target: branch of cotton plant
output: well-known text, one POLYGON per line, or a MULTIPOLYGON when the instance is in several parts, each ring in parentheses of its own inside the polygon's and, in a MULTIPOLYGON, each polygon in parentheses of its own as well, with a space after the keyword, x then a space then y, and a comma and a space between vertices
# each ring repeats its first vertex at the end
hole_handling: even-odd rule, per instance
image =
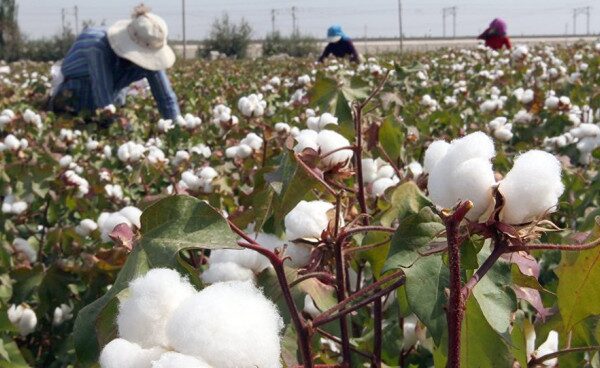
POLYGON ((375 299, 373 303, 374 327, 374 337, 373 360, 373 367, 380 368, 382 363, 381 361, 382 347, 382 331, 383 309, 383 303, 382 298, 385 294, 380 297, 375 299))
POLYGON ((296 160, 305 171, 311 176, 321 183, 329 193, 335 196, 337 195, 337 191, 334 190, 323 178, 318 175, 307 165, 302 160, 298 155, 299 154, 294 154, 294 156, 296 160))
POLYGON ((582 244, 561 245, 559 244, 537 244, 517 245, 513 245, 509 246, 505 249, 505 253, 521 251, 544 250, 550 250, 573 251, 580 251, 592 249, 600 245, 600 237, 594 241, 582 244))
MULTIPOLYGON (((336 343, 341 344, 341 339, 335 335, 331 334, 324 330, 320 328, 317 328, 316 331, 320 334, 336 343)), ((372 356, 354 347, 350 346, 350 349, 354 352, 370 360, 372 360, 372 356)))
POLYGON ((346 255, 358 252, 371 250, 386 244, 392 239, 390 238, 384 239, 386 240, 371 245, 365 246, 356 247, 344 249, 344 254, 346 255))
POLYGON ((298 338, 304 366, 306 368, 313 368, 312 355, 310 341, 311 336, 305 320, 299 311, 294 301, 285 273, 284 264, 284 260, 274 252, 261 246, 253 239, 229 220, 227 220, 229 225, 232 230, 246 241, 239 241, 238 244, 245 248, 254 250, 267 258, 273 266, 285 301, 295 327, 298 338))
POLYGON ((328 152, 320 157, 322 159, 327 157, 331 155, 340 151, 347 150, 357 151, 357 147, 355 146, 349 145, 351 146, 346 146, 338 148, 328 152))
POLYGON ((390 70, 388 70, 379 84, 372 92, 367 98, 367 99, 357 106, 362 110, 379 92, 380 92, 386 83, 388 79, 391 72, 391 68, 390 70))
POLYGON ((508 246, 505 240, 495 239, 494 244, 494 249, 490 255, 481 265, 469 280, 465 284, 462 288, 461 292, 462 294, 463 302, 466 302, 472 291, 477 284, 485 275, 503 254, 506 253, 508 246))
MULTIPOLYGON (((362 214, 368 215, 368 211, 366 202, 365 189, 363 177, 364 177, 362 163, 362 108, 359 106, 355 106, 354 113, 355 144, 356 148, 354 156, 355 160, 356 175, 356 179, 358 186, 357 199, 362 214)), ((369 217, 363 217, 363 225, 369 225, 369 217)))
POLYGON ((375 283, 370 285, 356 293, 348 297, 347 299, 319 315, 312 322, 313 327, 317 327, 338 319, 342 316, 353 312, 365 306, 386 295, 404 284, 406 279, 402 271, 391 274, 395 277, 387 277, 375 283), (342 309, 352 302, 373 290, 377 290, 377 292, 354 305, 353 305, 345 309, 342 309), (382 285, 397 277, 401 277, 390 285, 382 289, 381 288, 382 285), (337 310, 338 312, 334 314, 337 310))
POLYGON ((528 367, 534 367, 540 365, 545 361, 555 358, 559 357, 559 356, 571 353, 579 352, 596 351, 600 351, 600 345, 597 346, 581 347, 570 348, 544 355, 538 358, 533 359, 528 362, 528 367))
POLYGON ((385 150, 381 145, 379 142, 377 147, 382 155, 383 155, 386 161, 387 162, 388 162, 393 169, 397 177, 400 178, 402 177, 401 173, 397 166, 389 156, 387 152, 385 150))
POLYGON ((313 326, 319 326, 338 319, 340 315, 350 313, 364 306, 373 302, 374 298, 377 298, 393 290, 403 284, 406 279, 402 270, 400 270, 389 274, 378 281, 360 290, 348 297, 343 301, 335 305, 317 316, 313 320, 313 326), (361 301, 361 302, 346 309, 343 308, 360 298, 361 298, 382 286, 395 280, 394 284, 393 284, 361 301), (341 311, 335 315, 334 313, 338 311, 341 311))
POLYGON ((335 281, 335 277, 329 273, 325 272, 312 272, 300 276, 296 279, 289 283, 289 287, 292 288, 297 285, 309 279, 314 278, 321 280, 325 283, 328 284, 333 284, 335 281))
POLYGON ((446 229, 446 234, 448 246, 448 258, 450 274, 450 291, 447 314, 448 330, 449 341, 448 344, 448 368, 460 368, 461 364, 460 358, 462 321, 465 313, 465 300, 462 293, 461 271, 460 264, 460 248, 461 242, 460 225, 468 212, 474 205, 471 201, 461 202, 451 213, 442 210, 442 216, 446 229))

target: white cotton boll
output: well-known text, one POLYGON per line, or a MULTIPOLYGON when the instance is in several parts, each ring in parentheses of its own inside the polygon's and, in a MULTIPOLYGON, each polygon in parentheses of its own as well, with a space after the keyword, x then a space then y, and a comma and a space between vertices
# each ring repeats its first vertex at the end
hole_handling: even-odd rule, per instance
POLYGON ((297 142, 294 148, 294 152, 298 153, 302 152, 305 148, 310 148, 318 152, 319 146, 317 142, 319 133, 313 130, 306 129, 300 131, 294 138, 297 142))
POLYGON ((85 143, 86 150, 91 151, 92 151, 96 150, 99 146, 99 142, 95 140, 91 139, 90 139, 85 143))
POLYGON ((117 338, 108 343, 103 349, 99 358, 99 363, 101 368, 149 368, 153 361, 157 360, 166 351, 159 347, 153 347, 149 349, 143 349, 137 344, 133 343, 121 338, 117 338))
POLYGON ((423 168, 421 164, 419 162, 413 161, 406 167, 413 175, 413 177, 416 177, 422 174, 423 172, 423 168))
POLYGON ((103 147, 103 153, 106 158, 111 158, 112 156, 112 148, 109 146, 107 145, 103 147))
POLYGON ((249 117, 258 117, 263 115, 267 106, 267 102, 263 100, 263 94, 251 94, 251 95, 240 98, 238 102, 238 108, 244 116, 249 117))
POLYGON ((303 85, 309 84, 311 80, 310 76, 305 74, 299 77, 298 76, 297 82, 298 84, 303 85))
POLYGON ((532 114, 528 112, 525 110, 520 110, 513 118, 513 122, 525 124, 530 122, 533 118, 532 114))
POLYGON ((20 144, 20 148, 23 149, 27 148, 29 145, 28 141, 26 140, 28 139, 23 138, 19 140, 20 144))
POLYGON ((26 211, 28 207, 28 204, 24 201, 15 201, 12 205, 11 213, 18 215, 26 211))
POLYGON ((240 145, 244 145, 244 144, 249 146, 254 150, 260 150, 263 144, 263 139, 254 133, 249 133, 245 138, 240 141, 240 145))
POLYGON ((114 184, 106 184, 104 188, 107 197, 118 200, 122 200, 123 198, 123 191, 121 186, 117 184, 113 185, 114 184))
POLYGON ((146 149, 143 145, 133 142, 129 141, 118 148, 117 153, 118 158, 123 162, 128 163, 134 163, 140 161, 144 154, 146 149))
POLYGON ((6 148, 15 151, 20 149, 21 145, 21 143, 18 138, 17 138, 12 134, 10 134, 5 137, 4 142, 6 148))
POLYGON ((75 227, 75 231, 81 236, 86 237, 92 232, 98 229, 98 225, 93 220, 89 219, 84 219, 75 227))
POLYGON ((353 155, 353 150, 349 149, 341 150, 328 155, 328 153, 344 147, 350 146, 350 142, 343 136, 336 132, 328 130, 324 130, 320 132, 319 131, 316 142, 320 150, 321 162, 328 167, 332 167, 339 164, 345 164, 349 163, 353 155))
POLYGON ((12 244, 16 251, 21 253, 24 254, 31 264, 37 261, 37 252, 27 240, 22 238, 18 237, 14 239, 12 244))
POLYGON ((157 124, 157 127, 158 131, 165 133, 169 131, 174 128, 174 125, 172 120, 170 119, 160 119, 157 124))
POLYGON ((145 348, 150 348, 156 346, 167 348, 171 347, 166 331, 167 322, 182 302, 196 293, 191 284, 176 271, 163 268, 156 268, 151 270, 143 276, 132 281, 129 285, 129 296, 120 303, 117 321, 119 336, 129 341, 134 342, 145 348))
MULTIPOLYGON (((537 350, 533 354, 534 358, 538 358, 545 355, 557 352, 559 344, 559 336, 557 332, 552 330, 549 333, 547 338, 545 342, 539 346, 537 350)), ((558 362, 558 358, 554 358, 545 361, 541 364, 547 367, 555 367, 558 362)))
POLYGON ((327 228, 329 221, 328 211, 334 208, 333 204, 326 202, 325 201, 300 201, 285 217, 284 222, 286 230, 286 238, 289 240, 294 240, 306 238, 313 239, 319 239, 323 231, 327 228))
POLYGON ((286 134, 290 133, 291 128, 288 124, 283 122, 278 122, 280 123, 276 123, 274 127, 275 131, 279 133, 286 134))
POLYGON ((295 268, 305 267, 310 262, 311 254, 313 247, 312 245, 299 241, 295 243, 288 243, 284 255, 289 258, 290 265, 295 268))
POLYGON ((212 153, 211 149, 207 146, 203 144, 199 144, 191 148, 189 152, 194 153, 204 157, 205 158, 209 158, 212 154, 212 153))
POLYGON ((53 313, 53 325, 58 326, 65 322, 73 318, 72 309, 73 308, 66 304, 62 304, 58 307, 56 307, 53 313))
POLYGON ((255 274, 251 269, 240 266, 238 263, 232 262, 218 262, 214 263, 210 263, 208 268, 201 274, 202 281, 207 284, 212 284, 220 282, 237 281, 248 281, 254 280, 255 274))
POLYGON ((398 183, 397 182, 390 178, 379 178, 373 182, 371 192, 373 196, 378 197, 382 196, 388 188, 393 186, 398 183))
POLYGON ((225 156, 228 158, 234 158, 237 156, 238 148, 240 147, 236 146, 232 146, 234 147, 228 147, 225 151, 225 156))
POLYGON ((123 216, 133 225, 139 229, 140 227, 141 229, 141 219, 142 211, 136 207, 132 206, 127 206, 120 210, 119 214, 123 216))
POLYGON ((206 180, 211 180, 218 176, 218 174, 216 170, 214 168, 210 167, 207 166, 202 168, 199 173, 199 177, 206 180))
POLYGON ((395 171, 393 167, 387 163, 381 166, 380 166, 378 170, 377 171, 377 178, 391 178, 395 175, 395 171))
POLYGON ((237 148, 236 153, 236 157, 242 158, 243 159, 248 157, 252 155, 253 149, 249 145, 245 144, 240 144, 237 148))
POLYGON ((512 131, 506 128, 507 127, 501 127, 503 128, 496 129, 494 132, 494 137, 501 141, 506 142, 510 141, 512 139, 513 135, 512 131))
POLYGON ((62 157, 61 157, 59 161, 59 166, 63 168, 68 167, 73 161, 73 157, 70 155, 66 155, 62 157))
POLYGON ((474 158, 461 163, 455 170, 450 180, 453 180, 453 188, 452 197, 455 205, 460 200, 462 201, 469 200, 473 202, 473 208, 468 212, 467 217, 472 220, 478 219, 485 211, 489 206, 492 200, 492 186, 496 183, 494 173, 491 162, 488 159, 474 158))
POLYGON ((307 117, 307 124, 308 128, 314 130, 318 132, 324 129, 328 125, 338 125, 338 118, 329 113, 325 113, 318 117, 307 117))
POLYGON ((189 160, 191 157, 190 153, 186 152, 188 151, 178 150, 180 151, 177 151, 173 160, 172 161, 173 165, 177 166, 178 165, 183 162, 189 161, 189 160))
POLYGON ((413 314, 403 319, 403 336, 402 347, 403 351, 408 351, 412 347, 418 342, 417 331, 418 318, 413 314))
POLYGON ((548 212, 553 212, 556 208, 558 201, 564 190, 564 186, 561 180, 561 164, 552 154, 538 150, 533 150, 520 155, 515 161, 513 167, 499 184, 499 191, 503 195, 505 204, 500 214, 500 220, 510 224, 519 224, 532 221, 548 212))
POLYGON ((226 263, 231 262, 247 269, 249 269, 255 273, 259 273, 270 266, 270 264, 267 258, 254 250, 246 249, 219 249, 211 252, 209 262, 211 266, 218 263, 226 263))
POLYGON ((213 368, 202 360, 192 356, 186 355, 171 351, 166 353, 162 354, 158 360, 152 362, 152 368, 213 368))
POLYGON ((427 149, 425 153, 424 163, 423 168, 425 172, 429 173, 438 162, 445 156, 448 151, 450 144, 442 140, 438 140, 431 143, 427 149))
POLYGON ((283 321, 274 304, 270 301, 250 282, 225 282, 211 285, 183 302, 172 315, 167 327, 169 340, 173 348, 180 353, 204 358, 210 366, 224 368, 250 367, 273 368, 280 368, 280 332, 283 327, 283 321))
POLYGON ((133 225, 126 217, 119 213, 102 213, 99 218, 97 222, 101 233, 101 238, 103 242, 107 242, 111 240, 110 236, 109 236, 116 226, 123 223, 129 226, 133 225))
POLYGON ((37 317, 35 313, 29 306, 18 305, 11 305, 7 312, 8 318, 11 323, 19 330, 20 335, 24 337, 28 335, 34 331, 37 324, 37 317))
POLYGON ((168 163, 168 159, 166 159, 166 157, 163 151, 159 148, 155 146, 151 146, 148 150, 147 159, 150 164, 155 165, 164 164, 168 163))
POLYGON ((307 294, 306 293, 304 300, 304 302, 303 311, 308 314, 313 318, 321 314, 321 312, 316 306, 311 296, 307 294))
POLYGON ((544 104, 547 109, 556 109, 558 106, 560 101, 558 97, 554 96, 549 96, 545 101, 545 103, 544 104))
POLYGON ((203 185, 203 181, 190 170, 186 170, 188 171, 183 172, 181 176, 181 180, 185 186, 187 188, 193 191, 199 190, 202 185, 203 185))
POLYGON ((374 160, 372 159, 363 159, 361 160, 362 164, 363 182, 366 183, 371 183, 377 179, 377 166, 374 160))

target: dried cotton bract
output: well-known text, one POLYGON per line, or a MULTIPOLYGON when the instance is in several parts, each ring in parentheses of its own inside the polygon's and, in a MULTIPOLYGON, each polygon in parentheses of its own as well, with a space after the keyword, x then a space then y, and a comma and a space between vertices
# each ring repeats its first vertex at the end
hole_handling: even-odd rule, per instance
POLYGON ((171 347, 180 353, 204 359, 210 366, 222 368, 253 367, 270 368, 280 368, 280 332, 283 327, 283 322, 274 304, 267 299, 251 282, 224 282, 211 285, 183 302, 173 313, 167 327, 167 333, 171 347))
POLYGON ((129 296, 121 302, 117 321, 119 336, 131 342, 136 343, 145 348, 160 346, 166 348, 170 346, 166 332, 166 326, 175 309, 186 299, 194 295, 195 289, 175 271, 168 269, 152 269, 146 275, 131 282, 129 286, 129 296))
POLYGON ((532 221, 546 213, 555 211, 559 198, 565 189, 561 181, 561 164, 553 155, 543 151, 533 150, 520 155, 516 160, 513 167, 499 184, 498 188, 504 199, 505 203, 499 217, 502 221, 512 224, 519 224, 532 221))

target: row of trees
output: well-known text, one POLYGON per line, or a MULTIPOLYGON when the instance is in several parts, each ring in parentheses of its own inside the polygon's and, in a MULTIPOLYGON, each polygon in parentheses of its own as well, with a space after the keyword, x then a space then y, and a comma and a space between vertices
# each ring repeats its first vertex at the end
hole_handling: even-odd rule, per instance
MULTIPOLYGON (((17 18, 17 6, 14 0, 0 0, 0 60, 11 61, 22 59, 41 61, 58 60, 64 57, 75 38, 74 33, 68 29, 52 37, 34 40, 29 40, 20 33, 17 18)), ((238 24, 231 22, 228 15, 224 14, 221 18, 214 20, 209 37, 198 50, 198 57, 207 57, 211 51, 216 51, 229 57, 241 58, 246 57, 252 34, 252 29, 248 22, 242 19, 238 24)), ((289 36, 284 36, 279 31, 268 34, 263 45, 263 55, 268 56, 280 54, 286 54, 293 57, 301 57, 317 52, 317 39, 305 36, 295 32, 289 36)))

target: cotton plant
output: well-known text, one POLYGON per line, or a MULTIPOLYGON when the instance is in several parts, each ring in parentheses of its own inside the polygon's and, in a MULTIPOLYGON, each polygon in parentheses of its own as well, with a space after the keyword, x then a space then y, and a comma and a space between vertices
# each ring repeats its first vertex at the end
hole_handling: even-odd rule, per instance
POLYGON ((123 200, 124 196, 123 190, 120 184, 106 184, 104 187, 105 195, 106 193, 107 198, 114 200, 119 201, 123 200))
POLYGON ((86 219, 82 219, 79 223, 75 228, 75 232, 79 235, 85 238, 89 236, 90 234, 98 229, 98 225, 94 220, 87 218, 86 219))
POLYGON ((267 102, 263 100, 263 95, 259 93, 260 94, 251 94, 247 96, 241 97, 238 101, 238 108, 244 117, 259 117, 264 115, 267 107, 267 102))
POLYGON ((379 197, 383 195, 387 189, 398 184, 400 180, 396 174, 396 172, 390 164, 380 158, 374 160, 374 159, 366 158, 368 159, 362 159, 363 181, 366 184, 370 194, 374 197, 379 197))
POLYGON ((3 142, 0 142, 0 152, 5 151, 11 151, 15 152, 23 150, 29 147, 29 141, 25 138, 18 139, 14 134, 10 134, 5 137, 3 142))
POLYGON ((430 95, 426 94, 422 96, 420 103, 423 106, 427 108, 431 111, 435 111, 439 109, 439 104, 437 100, 433 99, 430 95))
POLYGON ((202 121, 200 117, 188 113, 183 116, 178 116, 175 123, 183 129, 189 130, 193 130, 199 127, 202 123, 202 121))
POLYGON ((232 115, 232 109, 220 103, 213 108, 212 113, 211 123, 221 129, 224 129, 228 127, 238 125, 238 118, 234 115, 232 115))
POLYGON ((90 185, 87 179, 79 175, 76 171, 70 169, 66 170, 62 176, 67 186, 76 188, 77 192, 77 198, 81 198, 87 195, 90 191, 90 185))
POLYGON ((29 206, 27 202, 19 199, 15 196, 9 193, 7 193, 3 200, 1 210, 3 214, 19 215, 23 213, 27 210, 29 206))
POLYGON ((195 154, 200 156, 206 159, 210 158, 212 154, 212 151, 210 147, 209 147, 204 144, 201 143, 194 146, 189 150, 191 154, 195 154))
POLYGON ((169 269, 152 269, 148 273, 130 282, 128 295, 121 300, 117 317, 118 338, 108 343, 101 352, 99 360, 101 368, 158 367, 188 367, 193 368, 255 366, 270 368, 280 368, 280 332, 283 327, 283 321, 276 308, 251 282, 230 281, 216 283, 197 292, 186 278, 181 277, 177 272, 169 269))
POLYGON ((34 125, 37 129, 41 129, 43 126, 42 119, 40 115, 29 109, 26 109, 22 116, 24 121, 28 124, 34 125))
POLYGON ((117 151, 117 156, 122 163, 133 164, 139 162, 143 159, 146 152, 146 148, 144 145, 131 141, 129 141, 121 145, 120 145, 117 151))
POLYGON ((579 161, 583 164, 589 164, 592 156, 592 152, 600 146, 600 126, 589 123, 584 123, 570 130, 569 135, 577 140, 577 144, 576 146, 580 153, 579 161))
POLYGON ((497 117, 488 123, 488 127, 496 139, 497 139, 503 142, 507 142, 511 140, 513 136, 512 128, 512 124, 507 121, 509 120, 505 117, 497 117))
POLYGON ((9 109, 4 109, 0 114, 0 130, 4 129, 5 126, 10 123, 15 119, 16 115, 13 110, 9 109))
POLYGON ((235 158, 244 159, 252 155, 256 151, 262 150, 263 142, 263 138, 259 137, 256 133, 250 132, 240 141, 238 145, 236 145, 229 147, 225 150, 225 154, 227 158, 235 158))
POLYGON ((349 148, 344 148, 350 146, 350 142, 345 137, 334 131, 325 129, 318 132, 311 129, 306 129, 300 131, 294 138, 297 142, 293 149, 298 154, 307 149, 311 149, 319 154, 320 162, 326 170, 335 167, 344 167, 349 164, 353 156, 353 150, 349 148))
POLYGON ((319 132, 325 128, 330 125, 338 125, 338 118, 329 113, 325 113, 319 116, 311 116, 307 117, 306 123, 308 128, 317 132, 319 132))
POLYGON ((538 150, 531 150, 518 156, 512 168, 501 181, 497 183, 491 161, 496 154, 493 142, 490 137, 481 132, 476 132, 448 143, 443 142, 430 145, 425 154, 425 169, 429 174, 428 185, 429 195, 435 205, 449 209, 461 201, 470 200, 474 205, 467 215, 468 220, 476 221, 489 210, 494 203, 493 194, 495 187, 502 196, 504 204, 499 214, 500 221, 513 225, 518 225, 534 221, 555 210, 559 199, 565 189, 561 179, 561 164, 552 154, 538 150), (530 177, 536 177, 537 181, 531 181, 530 177))
POLYGON ((11 323, 16 327, 20 335, 24 337, 32 333, 36 328, 38 320, 36 315, 34 311, 27 305, 22 304, 18 305, 13 304, 9 308, 7 312, 8 318, 11 323))
POLYGON ((157 167, 161 167, 169 163, 169 159, 167 158, 164 152, 161 148, 155 146, 151 146, 147 149, 146 156, 146 161, 151 165, 157 167))
POLYGON ((182 189, 191 191, 196 192, 200 191, 205 193, 209 193, 213 191, 212 181, 218 176, 218 172, 214 168, 207 166, 197 170, 188 170, 182 173, 178 186, 182 189))
POLYGON ((170 119, 160 119, 157 124, 157 130, 162 133, 166 133, 173 129, 176 126, 172 123, 174 122, 170 119))
POLYGON ((533 102, 535 95, 533 90, 529 89, 524 89, 520 87, 513 92, 513 96, 520 102, 525 105, 527 105, 533 102))
POLYGON ((111 240, 110 235, 118 225, 123 224, 133 229, 141 229, 141 217, 142 211, 133 206, 127 206, 116 212, 102 212, 99 216, 96 222, 100 232, 101 240, 104 242, 108 242, 111 240))

